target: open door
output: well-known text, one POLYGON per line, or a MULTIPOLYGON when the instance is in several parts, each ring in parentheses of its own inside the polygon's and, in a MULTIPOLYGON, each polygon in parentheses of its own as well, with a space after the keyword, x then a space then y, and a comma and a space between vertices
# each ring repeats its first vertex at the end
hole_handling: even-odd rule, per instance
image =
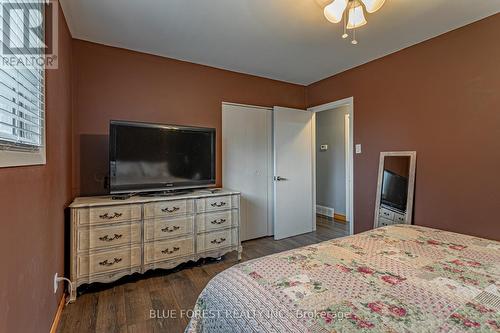
POLYGON ((313 156, 312 137, 312 112, 301 110, 279 107, 275 107, 273 111, 274 179, 274 238, 277 240, 313 231, 313 179, 312 160, 313 156))

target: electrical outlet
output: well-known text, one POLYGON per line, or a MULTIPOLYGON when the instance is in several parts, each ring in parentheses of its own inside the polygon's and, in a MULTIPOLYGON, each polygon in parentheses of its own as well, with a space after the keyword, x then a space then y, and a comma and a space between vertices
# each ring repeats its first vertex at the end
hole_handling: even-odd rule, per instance
POLYGON ((53 286, 54 292, 55 295, 57 293, 58 285, 58 273, 56 272, 54 276, 53 286))
POLYGON ((57 271, 54 276, 54 280, 53 284, 54 294, 56 294, 58 289, 58 285, 61 281, 63 284, 63 289, 64 287, 64 282, 65 280, 68 284, 69 288, 69 294, 71 294, 73 289, 73 285, 71 281, 63 276, 59 277, 57 271))

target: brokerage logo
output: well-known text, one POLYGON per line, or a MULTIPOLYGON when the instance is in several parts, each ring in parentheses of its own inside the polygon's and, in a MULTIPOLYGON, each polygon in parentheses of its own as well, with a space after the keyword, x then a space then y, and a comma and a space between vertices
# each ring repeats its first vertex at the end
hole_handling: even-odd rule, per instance
POLYGON ((0 55, 1 59, 0 68, 56 69, 58 66, 58 4, 56 0, 0 0, 1 33, 0 36, 1 40, 0 55))

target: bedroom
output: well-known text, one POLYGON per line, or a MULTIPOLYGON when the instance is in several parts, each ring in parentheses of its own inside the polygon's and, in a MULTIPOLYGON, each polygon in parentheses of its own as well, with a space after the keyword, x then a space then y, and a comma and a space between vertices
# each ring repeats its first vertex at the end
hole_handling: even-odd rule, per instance
MULTIPOLYGON (((376 330, 415 331, 495 331, 498 323, 500 232, 495 216, 500 206, 500 180, 495 176, 500 168, 500 82, 499 3, 492 1, 415 1, 387 0, 379 10, 371 13, 369 0, 346 4, 360 5, 367 23, 344 33, 348 10, 337 24, 326 19, 323 9, 333 1, 306 0, 170 1, 93 1, 67 0, 45 7, 44 44, 53 46, 43 57, 58 60, 29 70, 29 77, 38 81, 26 92, 17 85, 21 80, 3 61, 0 97, 4 97, 0 131, 1 236, 3 267, 1 277, 0 332, 92 332, 125 331, 207 332, 249 330, 294 331, 267 316, 221 316, 219 321, 190 313, 206 300, 209 310, 229 309, 227 299, 248 302, 247 291, 260 292, 287 316, 291 313, 286 300, 304 311, 294 316, 295 331, 357 331, 364 324, 376 330), (225 187, 234 192, 198 192, 169 197, 136 196, 123 200, 110 200, 110 123, 114 120, 162 126, 215 129, 209 156, 209 190, 225 187), (351 108, 349 147, 346 151, 347 197, 351 209, 349 223, 316 221, 315 160, 324 142, 315 142, 312 111, 341 105, 351 108), (403 223, 381 228, 376 222, 381 210, 385 159, 400 151, 415 162, 407 176, 403 223), (146 265, 148 244, 155 244, 156 211, 147 219, 147 206, 181 200, 185 203, 172 213, 175 219, 160 218, 162 233, 179 233, 192 250, 161 265, 146 265), (198 220, 198 203, 222 205, 213 225, 233 219, 235 232, 208 241, 231 240, 230 253, 207 252, 198 257, 198 220), (22 100, 28 92, 40 100, 33 116, 38 127, 19 128, 29 123, 22 100), (379 296, 394 293, 410 295, 423 289, 422 295, 444 302, 440 312, 428 301, 379 296), (291 140, 295 127, 288 124, 291 117, 308 128, 298 141, 291 140), (126 257, 106 256, 113 241, 126 257), (491 311, 477 316, 470 304, 481 305, 491 311), (108 203, 91 207, 90 200, 104 195, 108 203), (403 320, 393 320, 385 311, 390 308, 403 315, 403 320), (84 251, 71 247, 82 239, 88 242, 84 251), (227 287, 224 278, 238 284, 238 291, 227 287), (70 278, 72 287, 64 280, 54 284, 54 276, 70 278), (364 287, 365 299, 349 281, 364 287), (349 237, 338 239, 343 224, 349 237), (104 272, 90 273, 92 263, 104 272), (217 200, 222 194, 231 196, 231 201, 217 200), (121 229, 93 238, 97 232, 121 229), (181 215, 191 219, 176 225, 181 215), (103 245, 90 245, 101 237, 103 245)), ((267 310, 270 306, 263 301, 244 310, 267 310)), ((398 208, 395 200, 387 216, 395 219, 398 208)), ((160 247, 168 255, 178 245, 160 247)), ((2 2, 3 18, 9 8, 2 2)), ((3 47, 1 59, 10 56, 3 47)), ((171 244, 169 237, 157 243, 171 244)))

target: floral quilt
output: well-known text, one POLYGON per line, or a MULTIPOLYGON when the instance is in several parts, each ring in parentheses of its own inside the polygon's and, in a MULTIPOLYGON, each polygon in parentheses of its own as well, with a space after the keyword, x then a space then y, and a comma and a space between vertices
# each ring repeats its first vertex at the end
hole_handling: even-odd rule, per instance
POLYGON ((199 297, 186 332, 436 332, 500 332, 500 242, 417 226, 397 225, 372 230, 361 234, 329 241, 245 262, 224 271, 211 280, 199 297))

